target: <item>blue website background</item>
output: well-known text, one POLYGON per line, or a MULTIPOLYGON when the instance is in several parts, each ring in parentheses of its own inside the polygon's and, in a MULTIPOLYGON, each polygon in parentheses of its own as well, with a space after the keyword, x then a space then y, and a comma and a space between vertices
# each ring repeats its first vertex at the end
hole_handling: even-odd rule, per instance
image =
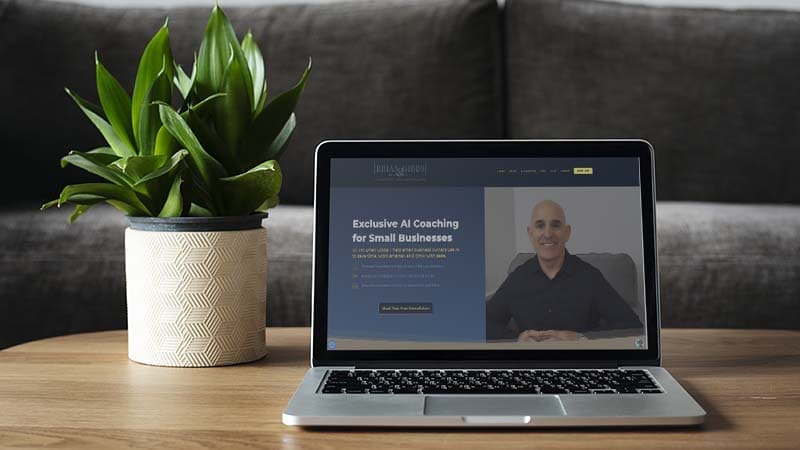
POLYGON ((332 188, 331 193, 328 331, 329 339, 342 338, 393 339, 423 341, 485 341, 485 309, 474 305, 484 305, 484 200, 483 187, 418 187, 357 188, 332 188), (459 222, 459 229, 441 228, 354 229, 352 220, 431 220, 444 219, 459 222), (372 259, 353 259, 354 248, 359 255, 376 248, 445 248, 450 250, 436 257, 394 259, 379 257, 372 259), (434 235, 452 235, 453 242, 427 243, 353 243, 353 235, 386 235, 391 233, 434 235), (407 305, 426 305, 422 312, 381 313, 380 304, 407 305))

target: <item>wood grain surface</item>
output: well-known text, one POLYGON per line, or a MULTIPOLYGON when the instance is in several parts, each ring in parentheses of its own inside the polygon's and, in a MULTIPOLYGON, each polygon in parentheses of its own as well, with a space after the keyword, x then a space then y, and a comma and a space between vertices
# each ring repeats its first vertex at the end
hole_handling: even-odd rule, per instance
POLYGON ((339 429, 303 429, 281 425, 281 413, 309 365, 309 328, 272 328, 267 330, 269 355, 261 361, 245 365, 205 369, 163 368, 146 366, 127 360, 126 331, 73 335, 28 343, 0 352, 0 448, 155 448, 394 449, 400 448, 463 449, 475 448, 526 449, 556 448, 631 449, 713 448, 736 449, 773 448, 800 449, 800 332, 757 330, 664 330, 664 364, 709 413, 706 424, 698 428, 662 429, 479 430, 339 429))

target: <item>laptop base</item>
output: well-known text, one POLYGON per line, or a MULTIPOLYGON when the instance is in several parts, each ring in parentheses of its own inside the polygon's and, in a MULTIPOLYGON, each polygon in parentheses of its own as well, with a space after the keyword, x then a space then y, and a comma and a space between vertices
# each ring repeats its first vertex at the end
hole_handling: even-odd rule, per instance
POLYGON ((423 394, 407 395, 321 394, 319 388, 328 370, 342 367, 318 367, 309 370, 283 414, 283 423, 287 425, 352 427, 367 426, 408 427, 574 427, 597 426, 601 427, 624 426, 678 426, 697 425, 703 423, 706 413, 664 368, 656 367, 635 367, 647 370, 664 390, 664 394, 644 394, 488 395, 427 395, 423 394))

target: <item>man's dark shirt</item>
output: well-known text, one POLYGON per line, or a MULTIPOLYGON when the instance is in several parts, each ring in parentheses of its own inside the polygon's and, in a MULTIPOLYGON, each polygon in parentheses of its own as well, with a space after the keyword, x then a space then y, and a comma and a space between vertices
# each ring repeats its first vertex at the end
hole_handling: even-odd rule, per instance
POLYGON ((606 330, 643 328, 637 316, 608 282, 599 270, 577 257, 567 252, 563 266, 551 281, 541 269, 537 256, 521 265, 509 275, 486 305, 487 329, 487 339, 516 339, 519 332, 527 330, 568 330, 582 333, 606 330), (516 333, 506 326, 513 317, 518 329, 516 333))

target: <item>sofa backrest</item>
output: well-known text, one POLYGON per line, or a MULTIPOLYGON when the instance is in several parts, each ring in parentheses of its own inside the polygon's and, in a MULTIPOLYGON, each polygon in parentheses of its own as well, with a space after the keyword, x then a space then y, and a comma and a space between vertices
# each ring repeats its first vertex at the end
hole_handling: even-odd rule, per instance
MULTIPOLYGON (((496 0, 271 1, 255 0, 244 7, 240 1, 225 9, 239 34, 251 28, 267 59, 268 79, 272 95, 294 84, 309 56, 314 58, 314 71, 297 111, 299 125, 282 161, 285 175, 281 202, 308 204, 313 198, 313 150, 322 139, 435 138, 646 138, 656 148, 658 200, 800 203, 800 184, 793 181, 792 172, 800 163, 800 58, 800 12, 663 7, 584 0, 504 0, 502 37, 496 0)), ((0 187, 13 194, 0 202, 50 200, 64 184, 95 179, 76 168, 59 169, 58 159, 71 149, 85 150, 103 144, 98 133, 62 90, 66 85, 88 99, 95 99, 93 53, 97 49, 105 65, 130 89, 143 45, 168 15, 177 60, 188 68, 199 44, 211 1, 185 0, 180 8, 128 7, 110 8, 96 6, 97 1, 0 0, 0 59, 6 63, 0 73, 0 142, 8 165, 26 180, 21 189, 17 176, 0 176, 0 187)))
POLYGON ((794 175, 800 160, 800 12, 659 7, 586 0, 506 0, 504 9, 506 54, 508 134, 514 138, 645 138, 653 144, 656 154, 658 200, 800 203, 800 185, 794 175))
MULTIPOLYGON (((322 139, 433 138, 502 138, 499 14, 495 0, 471 0, 295 1, 287 3, 257 0, 245 7, 239 3, 223 8, 240 36, 251 29, 264 54, 271 97, 295 84, 311 56, 314 69, 297 111, 298 125, 282 161, 284 171, 283 203, 311 203, 313 190, 313 153, 322 139)), ((198 6, 174 8, 106 8, 87 4, 32 0, 0 0, 0 99, 0 144, 8 158, 4 163, 18 169, 28 179, 23 190, 9 177, 0 177, 1 188, 14 191, 17 200, 45 201, 55 197, 65 183, 93 180, 76 168, 60 169, 58 159, 72 149, 87 150, 103 144, 100 135, 62 90, 66 85, 85 98, 96 100, 93 55, 96 49, 103 63, 130 91, 141 52, 150 37, 169 15, 170 36, 176 58, 188 71, 213 4, 212 0, 196 0, 198 6)))

